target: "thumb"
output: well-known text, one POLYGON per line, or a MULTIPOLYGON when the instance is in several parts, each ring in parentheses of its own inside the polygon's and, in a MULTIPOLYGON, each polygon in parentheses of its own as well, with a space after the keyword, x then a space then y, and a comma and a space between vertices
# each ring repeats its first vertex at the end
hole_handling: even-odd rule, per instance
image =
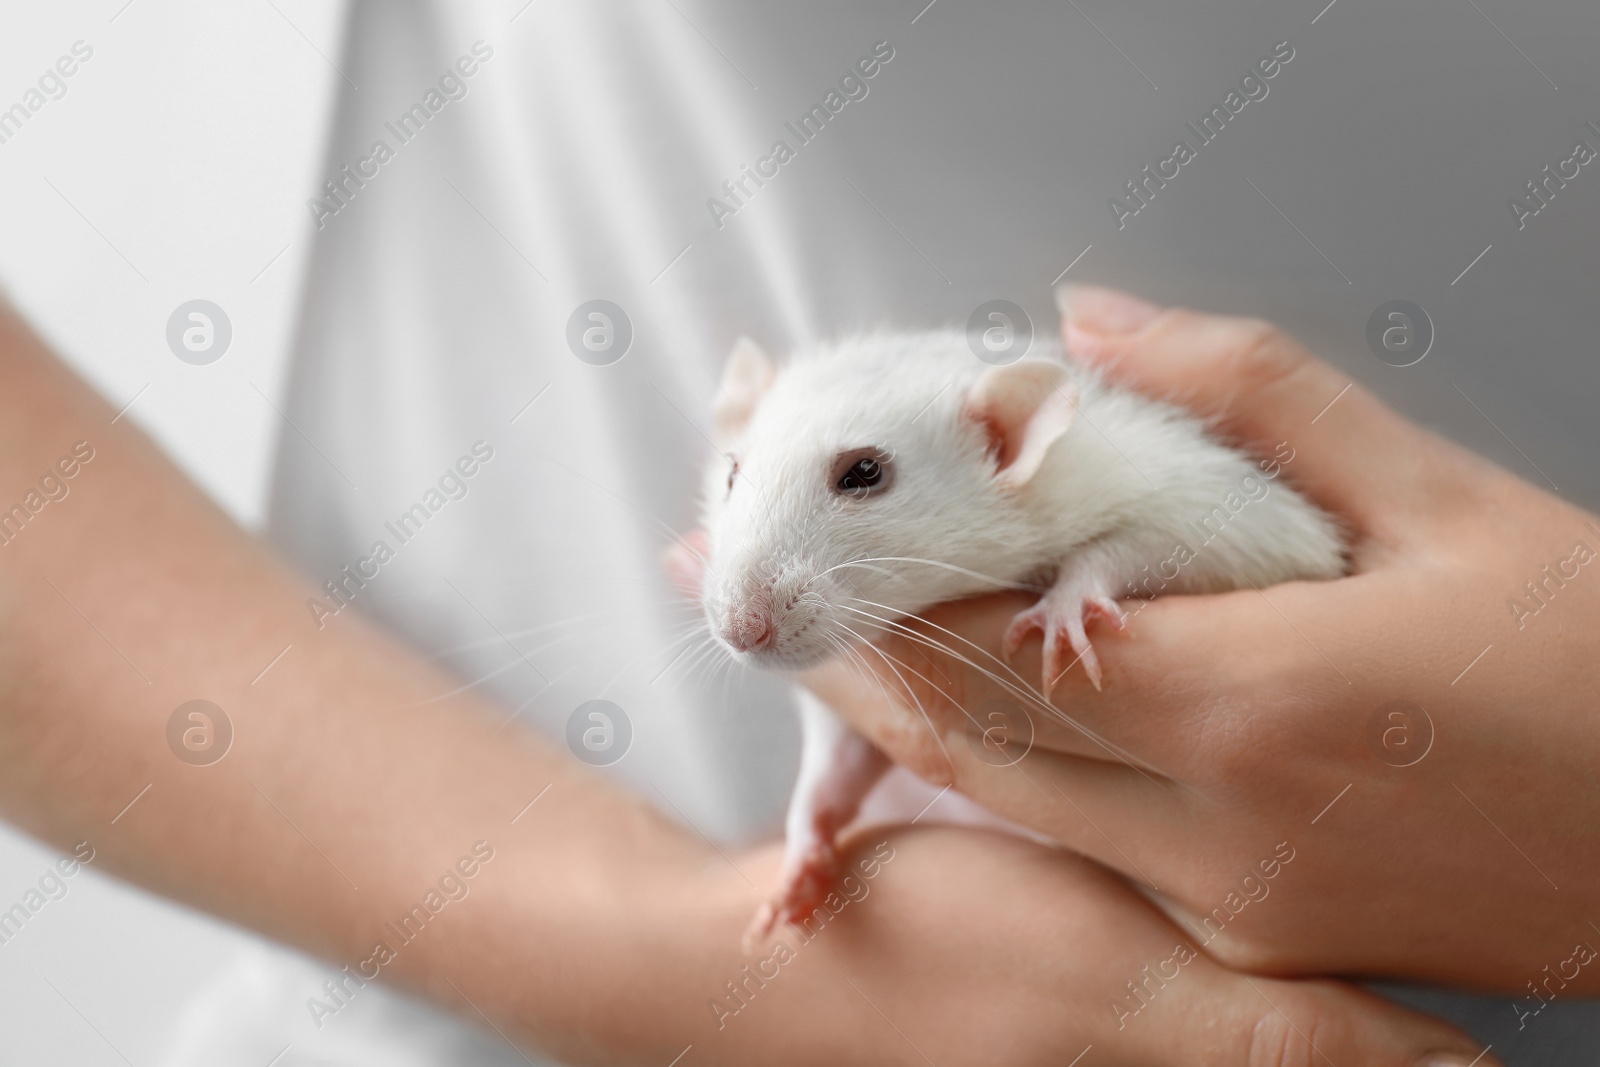
POLYGON ((1057 290, 1065 346, 1080 362, 1101 369, 1108 378, 1143 393, 1188 408, 1254 452, 1291 464, 1290 477, 1323 505, 1369 529, 1401 510, 1411 510, 1418 499, 1422 452, 1440 449, 1439 442, 1395 413, 1346 374, 1308 354, 1297 342, 1267 322, 1158 306, 1115 290, 1075 285, 1057 290))
POLYGON ((1445 1023, 1394 1004, 1348 984, 1323 980, 1275 980, 1222 972, 1226 990, 1221 998, 1197 996, 1180 1008, 1188 1016, 1170 1035, 1189 1046, 1191 1056, 1162 1060, 1271 1067, 1500 1067, 1499 1061, 1469 1037, 1445 1023), (1204 1054, 1197 1056, 1195 1042, 1203 1042, 1204 1054))

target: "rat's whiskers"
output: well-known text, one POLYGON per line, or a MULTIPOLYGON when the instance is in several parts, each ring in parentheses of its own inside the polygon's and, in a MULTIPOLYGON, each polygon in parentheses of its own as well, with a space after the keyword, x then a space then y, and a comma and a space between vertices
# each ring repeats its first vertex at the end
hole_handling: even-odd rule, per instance
MULTIPOLYGON (((927 647, 939 650, 982 674, 1011 694, 1071 727, 1116 760, 1148 778, 1147 767, 1159 774, 1164 772, 1096 732, 1043 698, 1036 689, 1021 679, 1011 667, 963 637, 914 614, 908 616, 951 636, 1004 667, 1009 672, 1018 678, 1018 683, 1013 683, 944 644, 898 621, 884 618, 844 605, 839 605, 845 610, 866 616, 927 647)), ((861 602, 883 607, 858 598, 851 598, 861 602)))
MULTIPOLYGON (((896 665, 903 666, 911 673, 925 681, 937 691, 937 687, 928 679, 896 657, 891 656, 867 640, 849 626, 841 622, 835 623, 856 638, 862 646, 872 651, 880 657, 900 681, 927 725, 931 734, 950 765, 955 766, 941 734, 935 727, 930 716, 918 697, 896 665)), ((965 708, 960 709, 971 718, 965 708)))
POLYGON ((802 585, 803 589, 808 587, 814 582, 828 574, 846 567, 860 567, 864 569, 871 570, 891 580, 898 578, 893 572, 884 568, 876 567, 870 565, 872 561, 869 557, 863 557, 842 563, 826 569, 813 576, 802 585))
MULTIPOLYGON (((819 573, 816 578, 846 567, 855 567, 873 563, 888 562, 911 563, 927 565, 943 569, 992 584, 996 587, 1031 592, 1038 592, 1038 587, 998 578, 948 562, 918 557, 885 556, 883 557, 863 557, 838 564, 819 573)), ((881 572, 882 568, 873 568, 881 572)))

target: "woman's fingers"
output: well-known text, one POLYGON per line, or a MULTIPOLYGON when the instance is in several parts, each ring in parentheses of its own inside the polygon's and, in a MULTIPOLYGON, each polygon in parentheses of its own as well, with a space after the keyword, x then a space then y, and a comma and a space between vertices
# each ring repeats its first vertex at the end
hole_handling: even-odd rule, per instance
POLYGON ((820 1018, 860 1009, 867 1017, 894 1020, 883 1028, 895 1063, 1109 1065, 1116 1067, 1458 1067, 1497 1067, 1471 1041, 1447 1026, 1336 982, 1283 980, 1242 975, 1218 964, 1196 937, 1175 925, 1118 877, 1082 857, 1015 838, 927 824, 864 833, 846 849, 884 851, 886 865, 873 882, 855 878, 853 903, 839 914, 843 937, 822 931, 801 967, 839 967, 856 989, 829 971, 826 988, 840 999, 817 1001, 820 1018))
POLYGON ((1007 662, 997 654, 1013 615, 1029 606, 1030 597, 1007 593, 937 606, 856 656, 845 684, 824 696, 896 759, 932 779, 949 762, 939 740, 954 730, 999 735, 996 719, 1016 718, 1013 736, 1026 734, 1032 745, 1092 760, 1138 767, 1154 775, 1188 779, 1212 764, 1212 734, 1203 730, 1223 708, 1253 704, 1264 691, 1303 690, 1319 681, 1345 683, 1306 641, 1307 620, 1292 626, 1277 608, 1290 586, 1264 592, 1252 590, 1206 597, 1169 597, 1150 602, 1130 602, 1123 632, 1097 627, 1089 633, 1103 668, 1102 687, 1095 688, 1078 665, 1058 678, 1047 705, 1040 695, 1042 672, 1041 641, 1036 635, 1023 642, 1007 662))
POLYGON ((1498 1062, 1467 1036, 1439 1021, 1397 1006, 1344 984, 1324 981, 1279 981, 1225 972, 1221 983, 1226 990, 1221 1005, 1199 999, 1178 1009, 1193 1012, 1193 1032, 1174 1031, 1174 1035, 1204 1040, 1203 1020, 1225 1018, 1228 1025, 1213 1032, 1212 1041, 1223 1046, 1222 1054, 1186 1061, 1179 1055, 1170 1062, 1233 1063, 1261 1067, 1324 1067, 1328 1064, 1360 1064, 1364 1067, 1499 1067, 1498 1062))
POLYGON ((1417 508, 1420 493, 1439 493, 1439 467, 1430 465, 1427 479, 1419 476, 1421 459, 1441 449, 1439 441, 1400 417, 1345 373, 1309 355, 1298 343, 1267 322, 1160 307, 1114 290, 1073 286, 1060 291, 1065 345, 1081 362, 1101 368, 1107 376, 1142 393, 1170 401, 1207 418, 1262 456, 1294 456, 1284 464, 1289 477, 1329 510, 1353 520, 1365 530, 1381 532, 1396 528, 1396 518, 1417 508))
MULTIPOLYGON (((908 636, 888 638, 850 661, 834 661, 808 672, 801 680, 892 759, 935 785, 950 786, 988 809, 1155 887, 1163 867, 1182 852, 1184 828, 1191 825, 1193 792, 1174 783, 1140 755, 1044 703, 997 660, 983 670, 908 636)), ((924 623, 920 632, 939 634, 946 645, 958 645, 957 626, 982 637, 1003 627, 1016 598, 992 598, 997 604, 954 605, 945 614, 976 608, 974 622, 951 618, 951 628, 924 623)))
POLYGON ((1324 592, 1305 583, 1205 597, 1171 597, 1134 605, 1125 631, 1092 634, 1106 673, 1098 690, 1075 668, 1061 678, 1048 705, 1036 694, 1041 660, 1038 638, 1024 643, 1009 665, 992 654, 1014 613, 1028 604, 1025 596, 1005 594, 939 606, 846 665, 838 662, 808 676, 806 683, 892 758, 937 785, 951 785, 992 811, 1067 844, 1136 879, 1159 887, 1176 862, 1192 855, 1193 836, 1215 804, 1208 792, 1219 783, 1260 778, 1262 763, 1308 747, 1320 751, 1357 732, 1343 716, 1305 715, 1306 702, 1323 692, 1342 698, 1351 685, 1367 685, 1346 634, 1328 629, 1362 593, 1363 577, 1324 592), (1333 595, 1335 611, 1307 599, 1319 595, 1333 595))
POLYGON ((1500 1067, 1491 1054, 1453 1027, 1340 982, 1289 980, 1250 976, 1227 969, 1207 955, 1200 941, 1167 921, 1152 906, 1091 866, 1061 863, 1055 873, 1059 887, 1051 911, 1072 916, 1075 923, 1073 955, 1080 963, 1091 963, 1093 979, 1077 984, 1073 1006, 1080 1010, 1100 1007, 1104 1027, 1094 1039, 1095 1055, 1113 1063, 1164 1064, 1217 1067, 1500 1067))
POLYGON ((1121 820, 1151 820, 1150 825, 1171 825, 1179 814, 1165 778, 1116 744, 1063 724, 1065 717, 1036 698, 1025 697, 1021 686, 999 687, 991 676, 908 638, 889 638, 850 659, 831 661, 802 675, 799 680, 895 761, 932 784, 952 787, 1002 815, 1062 841, 1084 845, 1083 851, 1126 869, 1115 854, 1091 838, 1081 843, 1078 831, 1090 832, 1082 816, 1075 815, 1051 783, 1061 783, 1094 819, 1104 810, 1121 820), (1040 806, 1040 789, 1051 804, 1040 806))
MULTIPOLYGON (((1105 736, 1094 722, 1062 709, 1071 706, 1058 688, 1054 706, 1041 696, 1039 641, 1025 642, 1010 664, 996 654, 1002 634, 1015 612, 1028 605, 1027 597, 1004 594, 941 606, 904 625, 903 630, 856 649, 847 661, 834 661, 803 676, 802 681, 899 762, 928 780, 944 785, 952 771, 949 741, 969 733, 993 748, 1005 744, 1045 748, 1118 765, 1143 765, 1144 756, 1129 753, 1119 739, 1105 736)), ((997 752, 991 762, 1005 762, 997 752)))

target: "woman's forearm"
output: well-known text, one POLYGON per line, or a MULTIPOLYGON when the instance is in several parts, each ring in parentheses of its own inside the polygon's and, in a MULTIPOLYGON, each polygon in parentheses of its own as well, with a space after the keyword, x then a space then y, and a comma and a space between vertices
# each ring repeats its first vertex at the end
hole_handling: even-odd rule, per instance
MULTIPOLYGON (((0 508, 21 507, 0 530, 0 815, 64 850, 88 840, 98 867, 346 965, 345 996, 374 974, 501 1011, 511 982, 530 1028, 583 1014, 629 979, 602 966, 623 926, 593 921, 641 902, 618 898, 693 870, 710 850, 581 766, 514 729, 496 731, 506 713, 471 694, 420 705, 453 684, 349 614, 319 630, 304 607, 309 590, 207 501, 137 432, 59 364, 17 318, 0 315, 0 508), (197 699, 223 708, 234 734, 227 756, 206 766, 179 758, 167 734, 173 710, 197 699)), ((194 719, 190 743, 204 745, 206 722, 194 719)))
POLYGON ((1199 957, 1150 1022, 1123 1031, 1104 1004, 1185 936, 1094 865, 1020 840, 949 828, 907 827, 855 840, 846 853, 854 872, 809 931, 751 958, 740 954, 740 935, 778 866, 776 850, 724 855, 558 752, 501 725, 504 712, 471 695, 419 704, 452 684, 346 612, 319 632, 305 608, 306 588, 214 508, 144 439, 59 365, 14 317, 0 311, 0 510, 19 500, 24 514, 0 522, 0 815, 65 850, 88 841, 96 866, 327 958, 330 978, 305 1009, 325 1024, 375 980, 396 982, 491 1021, 507 1037, 576 1064, 874 1064, 923 1061, 926 1048, 942 1063, 1066 1063, 1090 1044, 1111 1063, 1243 1063, 1280 1017, 1314 1033, 1345 1062, 1410 1064, 1423 1049, 1466 1046, 1438 1028, 1329 987, 1273 982, 1246 982, 1199 957), (184 743, 204 749, 204 721, 167 726, 176 708, 197 699, 223 708, 235 734, 224 758, 208 763, 184 743))
MULTIPOLYGON (((305 606, 310 589, 219 512, 140 435, 57 362, 13 315, 0 313, 0 502, 22 498, 55 468, 50 499, 0 547, 0 816, 63 849, 90 842, 95 866, 328 959, 330 982, 306 1006, 320 1022, 340 1013, 376 976, 489 1020, 508 1037, 577 1064, 668 1063, 692 1042, 697 1063, 884 1063, 883 1045, 902 1040, 842 981, 836 960, 853 938, 830 937, 732 1026, 709 1006, 745 977, 739 937, 778 866, 776 850, 725 855, 560 752, 503 723, 507 712, 470 693, 423 704, 456 685, 347 612, 319 630, 305 606), (174 710, 195 699, 223 708, 235 735, 224 758, 207 764, 167 734, 174 710), (81 441, 84 455, 70 479, 53 465, 81 441)), ((926 894, 929 885, 890 887, 882 878, 874 891, 926 894)))

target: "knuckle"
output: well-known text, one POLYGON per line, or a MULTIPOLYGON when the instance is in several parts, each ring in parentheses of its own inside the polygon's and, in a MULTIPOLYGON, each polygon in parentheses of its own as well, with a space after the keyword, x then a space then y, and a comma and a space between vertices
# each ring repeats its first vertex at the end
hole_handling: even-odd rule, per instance
POLYGON ((1213 738, 1219 783, 1237 783, 1243 796, 1258 796, 1270 784, 1280 779, 1284 754, 1294 752, 1299 733, 1291 719, 1263 701, 1244 712, 1236 714, 1213 738))
POLYGON ((1230 368, 1241 381, 1256 389, 1270 388, 1296 375, 1308 363, 1296 343, 1273 324, 1259 319, 1240 319, 1231 324, 1230 368))
POLYGON ((1342 1019, 1322 1006, 1275 997, 1276 1008, 1264 1004, 1251 1033, 1247 1064, 1251 1067, 1311 1067, 1325 1055, 1337 1056, 1350 1045, 1349 1028, 1342 1019))
POLYGON ((1284 755, 1298 750, 1304 727, 1294 715, 1285 713, 1277 699, 1288 700, 1288 692, 1266 680, 1255 694, 1223 694, 1201 701, 1185 726, 1193 740, 1192 750, 1205 762, 1196 771, 1219 798, 1229 800, 1246 799, 1259 795, 1263 788, 1282 779, 1284 755))
MULTIPOLYGON (((1292 960, 1275 946, 1229 927, 1223 927, 1205 944, 1206 952, 1228 969, 1242 973, 1270 973, 1290 964, 1292 960)), ((1202 923, 1218 914, 1231 921, 1231 915, 1224 904, 1210 914, 1202 916, 1202 923)), ((1225 894, 1233 890, 1233 885, 1225 885, 1215 892, 1213 899, 1225 900, 1225 894)))
POLYGON ((1298 343, 1273 323, 1257 318, 1220 316, 1182 309, 1167 311, 1160 321, 1160 331, 1168 344, 1174 345, 1188 357, 1192 369, 1214 383, 1226 382, 1234 394, 1267 390, 1298 374, 1313 363, 1298 343))

